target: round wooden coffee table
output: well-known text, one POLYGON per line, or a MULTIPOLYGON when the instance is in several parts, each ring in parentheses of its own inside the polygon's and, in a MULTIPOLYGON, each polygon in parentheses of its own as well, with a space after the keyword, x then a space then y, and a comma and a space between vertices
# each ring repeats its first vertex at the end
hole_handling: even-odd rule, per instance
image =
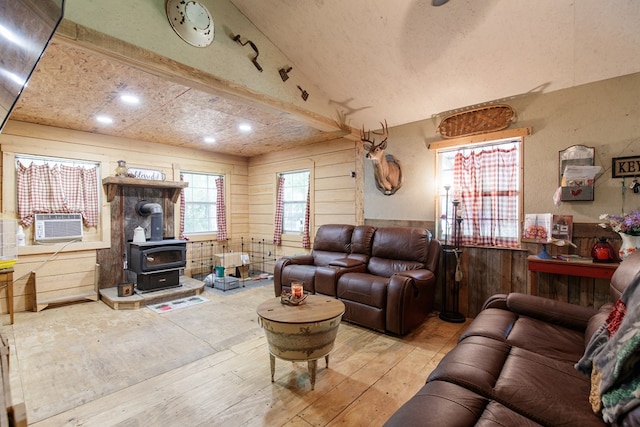
POLYGON ((275 366, 275 357, 289 361, 307 361, 312 391, 315 385, 318 358, 324 357, 328 368, 329 354, 333 348, 338 329, 345 307, 341 301, 333 298, 314 295, 308 295, 304 304, 297 306, 282 304, 279 297, 268 300, 258 306, 257 311, 260 326, 264 329, 269 349, 271 376, 271 381, 274 382, 275 366))

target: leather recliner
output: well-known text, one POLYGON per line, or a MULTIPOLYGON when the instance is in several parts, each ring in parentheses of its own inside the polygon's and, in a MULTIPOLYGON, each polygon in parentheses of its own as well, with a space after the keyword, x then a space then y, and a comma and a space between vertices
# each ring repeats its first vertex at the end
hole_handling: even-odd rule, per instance
POLYGON ((438 268, 441 250, 440 243, 432 237, 429 231, 423 228, 356 226, 330 224, 321 226, 315 237, 311 255, 284 257, 278 260, 274 272, 274 288, 276 296, 289 289, 292 281, 303 281, 305 292, 331 296, 340 299, 346 305, 343 320, 381 331, 397 335, 405 335, 421 323, 433 307, 438 268), (350 230, 351 241, 345 241, 350 230))
POLYGON ((345 313, 342 319, 381 331, 399 335, 405 335, 424 321, 433 308, 438 266, 441 250, 439 242, 431 238, 431 234, 427 229, 404 227, 382 227, 375 230, 370 257, 365 272, 349 272, 342 274, 337 283, 337 296, 345 305, 345 313))
POLYGON ((355 225, 330 224, 319 227, 313 242, 313 248, 310 254, 287 257, 283 257, 277 260, 274 270, 274 284, 276 296, 280 296, 283 290, 290 291, 291 282, 303 282, 304 290, 310 293, 315 293, 315 283, 316 273, 319 267, 327 267, 331 261, 341 258, 345 258, 350 254, 352 236, 355 225))

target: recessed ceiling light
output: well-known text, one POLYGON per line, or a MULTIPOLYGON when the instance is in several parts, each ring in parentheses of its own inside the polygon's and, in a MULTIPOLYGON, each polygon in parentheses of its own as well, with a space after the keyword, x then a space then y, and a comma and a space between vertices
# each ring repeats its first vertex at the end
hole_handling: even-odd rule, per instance
POLYGON ((125 94, 120 96, 120 99, 124 102, 128 104, 138 104, 140 101, 139 97, 135 96, 136 95, 125 94))
POLYGON ((243 123, 239 125, 238 128, 241 132, 250 132, 252 129, 251 125, 246 123, 243 123))
POLYGON ((110 117, 102 115, 98 116, 96 118, 97 121, 103 124, 111 124, 113 123, 113 119, 110 117))
POLYGON ((204 140, 207 143, 215 143, 216 141, 217 140, 213 137, 207 136, 209 137, 205 137, 204 140))

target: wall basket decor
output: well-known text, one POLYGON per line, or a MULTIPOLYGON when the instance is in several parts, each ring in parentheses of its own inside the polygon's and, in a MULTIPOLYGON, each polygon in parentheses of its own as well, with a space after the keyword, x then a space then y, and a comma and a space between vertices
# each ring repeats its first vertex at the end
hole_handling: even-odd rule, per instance
POLYGON ((443 138, 454 138, 474 135, 502 130, 507 128, 516 119, 516 115, 513 109, 509 105, 503 104, 496 104, 455 113, 447 116, 443 119, 437 129, 443 138))
POLYGON ((594 190, 595 176, 603 169, 599 166, 594 166, 595 148, 582 145, 573 145, 563 150, 559 151, 559 183, 561 187, 561 201, 594 201, 594 190))

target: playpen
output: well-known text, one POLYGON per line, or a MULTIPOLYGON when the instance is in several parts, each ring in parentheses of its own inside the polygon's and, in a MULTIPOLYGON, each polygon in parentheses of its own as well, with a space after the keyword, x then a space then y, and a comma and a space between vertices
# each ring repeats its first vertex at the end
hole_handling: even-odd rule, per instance
POLYGON ((184 274, 198 280, 204 280, 210 273, 219 277, 223 275, 235 277, 243 280, 270 277, 273 273, 276 261, 275 248, 274 244, 261 239, 246 239, 242 237, 238 239, 233 239, 222 241, 211 240, 190 242, 187 243, 187 262, 184 274))

